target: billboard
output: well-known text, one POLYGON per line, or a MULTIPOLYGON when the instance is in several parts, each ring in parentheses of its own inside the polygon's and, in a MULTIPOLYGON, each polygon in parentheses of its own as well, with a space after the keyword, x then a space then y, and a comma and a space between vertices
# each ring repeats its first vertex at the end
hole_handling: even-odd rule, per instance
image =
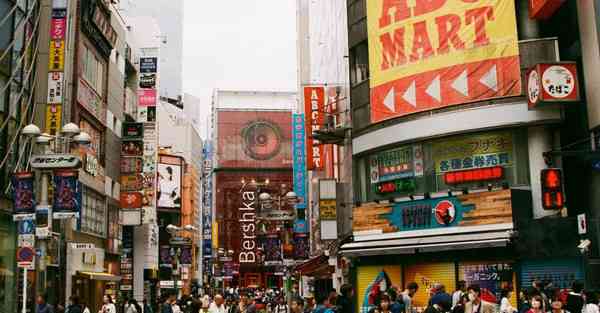
POLYGON ((304 114, 293 114, 293 161, 294 183, 294 190, 298 198, 298 202, 295 207, 301 209, 306 209, 306 166, 305 143, 305 123, 304 114))
POLYGON ((218 168, 292 168, 292 115, 290 111, 231 110, 218 110, 217 115, 217 155, 216 159, 218 168))
POLYGON ((158 166, 158 189, 157 196, 158 202, 157 206, 163 208, 181 208, 181 193, 182 171, 181 163, 173 164, 167 163, 163 163, 165 158, 163 156, 158 166))
POLYGON ((455 0, 377 1, 367 1, 367 12, 371 98, 371 122, 376 122, 417 112, 425 111, 457 104, 499 97, 519 95, 521 91, 519 58, 514 1, 488 0, 473 1, 455 0))
POLYGON ((325 119, 325 87, 321 86, 306 86, 304 89, 304 100, 306 116, 306 126, 307 138, 306 146, 307 168, 310 170, 319 170, 323 169, 324 164, 324 146, 312 138, 312 132, 318 130, 324 125, 325 119))

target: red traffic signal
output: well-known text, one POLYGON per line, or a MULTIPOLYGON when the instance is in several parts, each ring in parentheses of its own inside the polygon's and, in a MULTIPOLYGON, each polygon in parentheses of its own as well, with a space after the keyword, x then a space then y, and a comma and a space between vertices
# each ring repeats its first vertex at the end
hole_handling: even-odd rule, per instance
POLYGON ((541 171, 542 199, 542 204, 544 209, 549 210, 561 210, 564 206, 564 198, 562 182, 562 170, 557 168, 551 168, 549 169, 545 169, 541 171))

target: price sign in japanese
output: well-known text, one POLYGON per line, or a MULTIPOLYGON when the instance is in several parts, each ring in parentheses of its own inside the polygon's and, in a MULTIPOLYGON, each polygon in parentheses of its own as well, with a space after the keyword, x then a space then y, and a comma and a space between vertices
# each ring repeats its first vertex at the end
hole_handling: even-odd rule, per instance
POLYGON ((527 77, 527 91, 529 108, 532 109, 546 102, 572 102, 579 101, 579 90, 577 76, 577 67, 575 62, 561 62, 559 63, 545 63, 537 65, 528 72, 527 77))
POLYGON ((512 133, 507 131, 496 132, 454 137, 438 141, 432 144, 432 154, 437 174, 460 170, 481 168, 499 166, 510 166, 513 162, 513 142, 512 133))

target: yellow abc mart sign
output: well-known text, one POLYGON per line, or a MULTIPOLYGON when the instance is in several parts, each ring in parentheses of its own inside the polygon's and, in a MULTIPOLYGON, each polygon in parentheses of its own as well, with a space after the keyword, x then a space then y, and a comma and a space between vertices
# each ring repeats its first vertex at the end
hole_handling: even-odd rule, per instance
POLYGON ((519 58, 514 1, 500 0, 367 0, 367 18, 368 28, 372 122, 456 104, 491 98, 520 94, 520 79, 519 58))

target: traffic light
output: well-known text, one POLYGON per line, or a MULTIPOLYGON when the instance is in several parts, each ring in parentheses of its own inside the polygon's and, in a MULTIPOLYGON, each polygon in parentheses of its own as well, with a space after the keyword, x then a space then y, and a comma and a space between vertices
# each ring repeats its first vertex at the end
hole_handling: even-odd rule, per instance
POLYGON ((545 210, 559 210, 563 208, 564 204, 564 196, 562 182, 562 170, 557 168, 550 168, 548 169, 543 169, 541 172, 542 198, 542 205, 545 210))

